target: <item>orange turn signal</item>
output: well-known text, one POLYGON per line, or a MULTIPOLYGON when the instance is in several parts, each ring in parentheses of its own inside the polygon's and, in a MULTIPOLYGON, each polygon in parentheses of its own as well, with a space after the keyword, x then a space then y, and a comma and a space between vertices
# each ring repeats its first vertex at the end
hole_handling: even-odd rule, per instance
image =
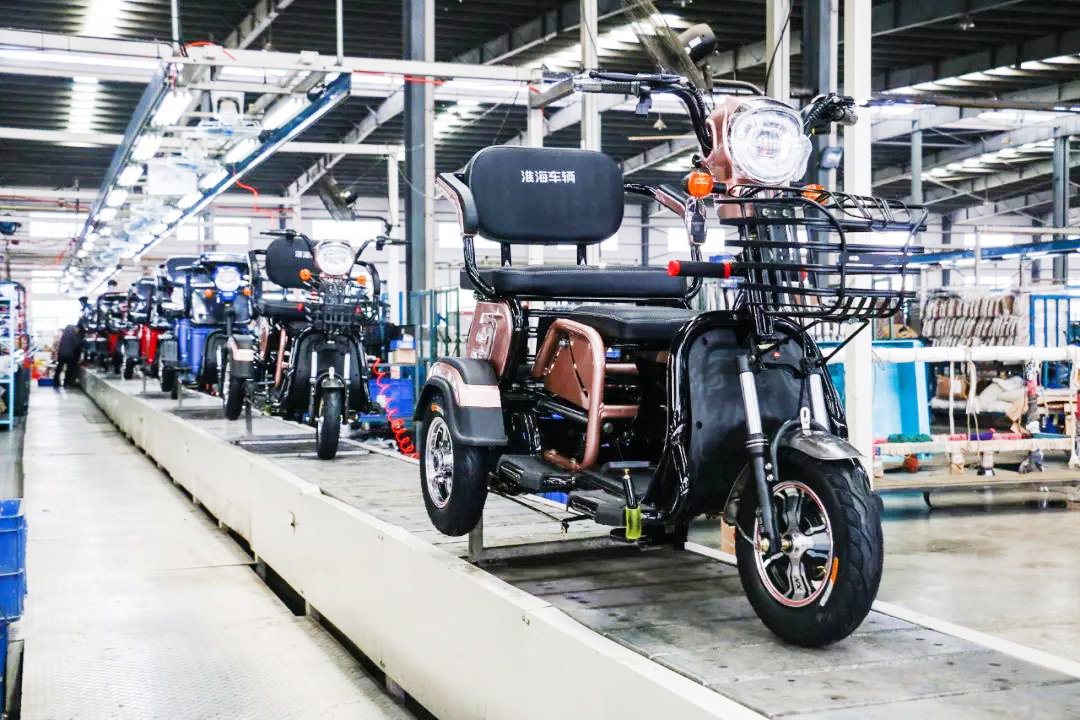
POLYGON ((803 186, 802 196, 807 199, 818 203, 826 194, 826 188, 820 184, 813 183, 803 186))
POLYGON ((213 298, 215 292, 211 289, 205 289, 203 292, 203 297, 207 299, 213 298))
POLYGON ((244 287, 241 292, 244 296, 248 296, 249 298, 252 294, 252 290, 251 287, 244 287))
POLYGON ((688 175, 687 182, 687 189, 690 195, 696 198, 702 198, 712 194, 715 183, 711 174, 700 170, 695 170, 688 175))
POLYGON ((304 268, 299 271, 299 278, 304 282, 311 282, 313 275, 310 269, 304 268))
POLYGON ((355 280, 358 284, 362 285, 366 285, 367 278, 363 275, 356 275, 355 280))

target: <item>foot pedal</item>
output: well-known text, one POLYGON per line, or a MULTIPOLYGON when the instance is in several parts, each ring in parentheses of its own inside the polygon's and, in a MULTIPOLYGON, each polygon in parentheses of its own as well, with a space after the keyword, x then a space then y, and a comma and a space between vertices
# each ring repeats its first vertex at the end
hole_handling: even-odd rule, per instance
POLYGON ((566 471, 551 464, 539 457, 531 455, 505 455, 500 458, 497 469, 499 475, 521 487, 533 492, 568 492, 573 486, 573 479, 566 471))
POLYGON ((622 500, 602 491, 574 491, 569 494, 568 509, 584 513, 593 517, 594 521, 600 524, 619 527, 625 526, 626 520, 626 506, 622 500))

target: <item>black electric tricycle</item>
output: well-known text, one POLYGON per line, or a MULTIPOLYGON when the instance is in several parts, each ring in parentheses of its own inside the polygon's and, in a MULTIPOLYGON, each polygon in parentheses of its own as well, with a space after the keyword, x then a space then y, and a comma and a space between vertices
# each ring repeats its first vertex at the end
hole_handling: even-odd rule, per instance
POLYGON ((611 536, 626 543, 684 545, 693 517, 719 515, 736 528, 737 563, 744 590, 761 620, 780 637, 803 646, 821 646, 849 635, 869 612, 881 578, 883 546, 879 507, 857 449, 849 444, 843 408, 810 331, 817 322, 866 322, 892 314, 912 295, 904 286, 911 239, 924 223, 925 211, 898 202, 791 184, 804 174, 810 144, 805 134, 833 122, 854 122, 850 98, 821 96, 802 114, 768 98, 733 94, 710 110, 698 89, 679 75, 618 75, 593 72, 573 80, 578 91, 637 95, 644 106, 652 93, 672 93, 687 105, 701 152, 688 161, 685 189, 626 183, 615 161, 600 153, 578 150, 497 146, 480 150, 461 172, 440 174, 437 187, 456 205, 464 239, 463 283, 478 296, 465 357, 442 358, 431 366, 414 415, 420 422, 421 490, 434 527, 449 535, 467 534, 480 522, 487 494, 568 493, 567 511, 614 528, 611 536), (627 194, 658 203, 683 217, 691 242, 690 258, 667 267, 587 266, 587 248, 619 231, 627 194), (579 248, 576 266, 512 266, 511 247, 531 244, 574 244, 579 248), (700 249, 709 222, 736 229, 736 256, 727 263, 702 262, 700 249), (731 310, 695 312, 690 305, 707 277, 733 286, 731 310), (502 243, 501 265, 481 268, 474 257, 474 238, 478 235, 502 243), (854 233, 904 231, 905 242, 896 246, 856 240, 854 233))
MULTIPOLYGON (((257 321, 255 346, 242 356, 250 365, 242 370, 250 381, 241 385, 224 376, 221 381, 226 418, 238 419, 243 402, 236 399, 241 391, 268 413, 316 428, 316 453, 322 460, 336 457, 342 426, 373 410, 368 391, 369 368, 364 348, 364 331, 372 322, 371 309, 380 307, 380 281, 376 266, 359 258, 372 241, 380 248, 391 240, 381 237, 364 243, 357 251, 347 242, 333 240, 317 242, 294 230, 266 232, 275 238, 265 250, 250 253, 257 321)), ((223 362, 223 371, 244 364, 223 362)))

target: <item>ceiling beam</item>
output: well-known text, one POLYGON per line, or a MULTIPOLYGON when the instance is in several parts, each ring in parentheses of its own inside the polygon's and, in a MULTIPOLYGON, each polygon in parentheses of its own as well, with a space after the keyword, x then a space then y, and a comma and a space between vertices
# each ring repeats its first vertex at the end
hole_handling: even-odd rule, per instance
POLYGON ((286 8, 293 4, 294 0, 259 0, 253 9, 247 14, 227 37, 224 44, 226 48, 246 49, 269 27, 286 8))
MULTIPOLYGON (((939 188, 925 192, 925 205, 931 205, 962 196, 968 196, 975 200, 974 205, 990 201, 989 194, 1017 184, 1048 177, 1053 171, 1051 160, 1046 160, 1027 164, 1009 172, 997 173, 967 180, 950 182, 934 181, 939 188)), ((1070 168, 1080 168, 1080 156, 1070 163, 1070 168)))
MULTIPOLYGON (((553 39, 562 33, 568 33, 580 27, 580 5, 575 1, 550 11, 458 56, 453 62, 477 65, 489 65, 506 61, 522 52, 553 39)), ((361 143, 379 127, 404 112, 404 92, 399 88, 388 97, 373 111, 341 138, 341 143, 361 143)), ((302 173, 288 188, 286 193, 291 196, 301 196, 345 157, 341 153, 320 158, 302 173)), ((621 0, 598 0, 598 11, 602 20, 622 12, 621 0)))
MULTIPOLYGON (((988 153, 1051 139, 1056 137, 1080 134, 1080 115, 1072 115, 1037 124, 1026 126, 998 134, 960 149, 943 151, 924 157, 923 162, 924 171, 972 158, 988 153)), ((873 185, 882 185, 911 179, 911 170, 909 165, 882 168, 873 172, 873 185)), ((1010 163, 1001 163, 1007 167, 1010 163)))
MULTIPOLYGON (((0 140, 12 140, 58 144, 75 144, 99 146, 118 146, 123 142, 124 134, 97 132, 78 132, 4 127, 0 127, 0 140)), ((340 153, 346 155, 383 156, 400 154, 403 148, 397 145, 377 144, 346 144, 296 141, 284 144, 277 152, 282 153, 307 154, 340 153)), ((181 138, 173 137, 164 140, 161 146, 181 148, 181 138)))
MULTIPOLYGON (((878 141, 910 134, 912 130, 912 123, 916 121, 921 129, 926 130, 951 124, 966 119, 975 117, 987 111, 983 108, 962 108, 941 106, 917 110, 907 115, 880 121, 874 124, 872 129, 873 141, 878 141)), ((1041 102, 1050 105, 1059 103, 1073 105, 1080 96, 1080 81, 1072 80, 1003 94, 999 97, 1002 102, 1041 102)))

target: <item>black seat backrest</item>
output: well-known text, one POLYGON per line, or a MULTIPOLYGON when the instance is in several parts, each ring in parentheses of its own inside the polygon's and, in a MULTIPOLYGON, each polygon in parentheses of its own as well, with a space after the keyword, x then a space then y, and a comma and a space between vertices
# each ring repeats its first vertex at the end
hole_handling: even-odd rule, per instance
POLYGON ((265 255, 265 270, 267 278, 273 283, 283 288, 304 288, 304 283, 300 278, 300 271, 307 268, 315 277, 318 273, 314 260, 312 248, 308 240, 301 236, 279 236, 267 247, 265 255))
POLYGON ((190 267, 198 262, 198 258, 185 256, 171 257, 166 260, 164 270, 164 275, 167 283, 172 287, 183 286, 190 267))
POLYGON ((614 160, 602 153, 577 149, 494 146, 479 150, 465 168, 465 180, 473 196, 477 209, 479 234, 487 239, 509 244, 591 244, 605 240, 617 232, 623 220, 624 194, 622 174, 614 160))

